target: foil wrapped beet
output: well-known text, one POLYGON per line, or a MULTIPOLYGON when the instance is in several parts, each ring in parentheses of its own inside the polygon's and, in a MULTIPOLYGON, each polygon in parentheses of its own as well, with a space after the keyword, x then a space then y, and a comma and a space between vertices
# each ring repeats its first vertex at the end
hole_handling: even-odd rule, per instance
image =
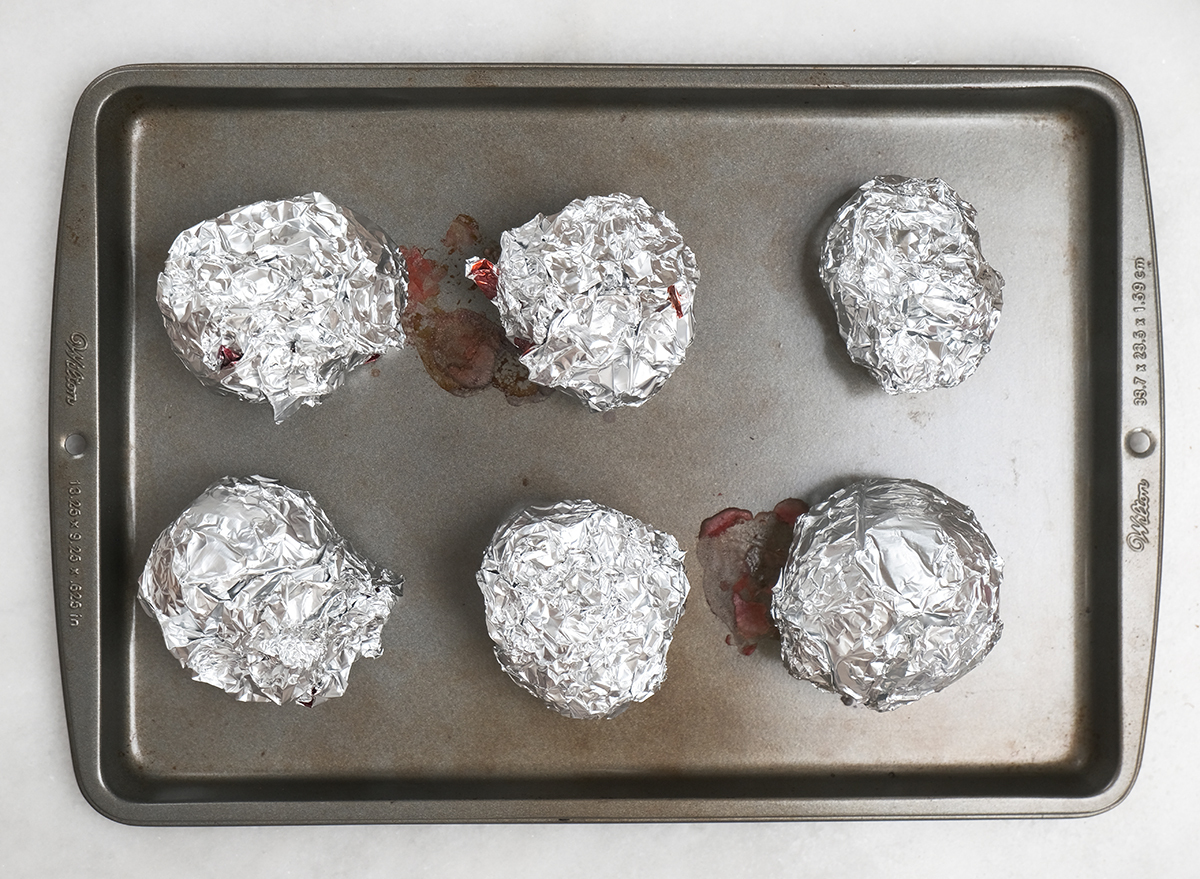
POLYGON ((970 509, 928 485, 908 480, 868 479, 843 488, 797 520, 795 539, 773 595, 772 612, 781 635, 783 659, 793 675, 842 696, 844 702, 887 711, 944 688, 978 665, 1000 638, 999 593, 1003 563, 970 509))
POLYGON ((499 527, 486 551, 476 579, 484 597, 487 627, 500 665, 517 683, 558 712, 571 718, 611 718, 655 693, 665 678, 667 652, 690 589, 676 540, 623 513, 582 499, 546 507, 532 506, 518 512, 499 527))
POLYGON ((1001 313, 1003 278, 982 257, 974 208, 938 177, 926 180, 889 176, 867 181, 837 213, 825 241, 819 271, 837 313, 840 331, 852 360, 866 367, 889 394, 912 393, 956 385, 974 373, 990 346, 1001 313))
POLYGON ((358 555, 337 532, 311 496, 265 477, 221 478, 198 497, 156 540, 139 581, 138 598, 143 608, 160 623, 167 648, 198 680, 224 689, 239 700, 312 705, 344 694, 354 659, 381 655, 381 631, 401 590, 402 578, 358 555))
POLYGON ((290 199, 254 203, 200 223, 180 233, 172 245, 158 281, 158 301, 167 332, 178 356, 203 383, 250 401, 270 401, 277 424, 304 405, 312 406, 341 385, 351 370, 404 343, 399 321, 406 305, 407 277, 404 261, 387 235, 367 220, 316 192, 290 199))
POLYGON ((496 302, 506 333, 522 354, 532 382, 570 392, 596 411, 642 404, 655 393, 682 362, 694 332, 692 306, 699 274, 693 252, 685 245, 675 224, 640 198, 617 194, 574 200, 556 215, 535 217, 527 223, 502 235, 500 258, 495 265, 480 259, 467 260, 467 274, 496 302))

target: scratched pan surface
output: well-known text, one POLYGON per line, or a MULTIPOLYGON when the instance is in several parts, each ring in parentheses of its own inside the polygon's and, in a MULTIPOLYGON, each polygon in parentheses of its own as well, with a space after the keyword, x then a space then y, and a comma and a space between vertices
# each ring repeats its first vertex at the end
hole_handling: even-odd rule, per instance
POLYGON ((685 819, 1084 814, 1118 803, 1135 778, 1146 720, 1157 596, 1163 455, 1159 331, 1149 198, 1136 111, 1121 87, 1099 73, 1073 69, 190 67, 126 67, 102 77, 82 96, 72 130, 61 219, 51 365, 51 508, 60 647, 74 760, 82 792, 103 814, 131 823, 685 819), (275 426, 268 410, 204 390, 172 354, 154 302, 156 275, 177 232, 237 205, 318 189, 368 215, 404 245, 433 248, 456 214, 475 216, 486 238, 587 193, 638 193, 674 218, 701 264, 696 339, 683 366, 647 406, 603 418, 560 396, 518 408, 494 391, 459 399, 432 382, 412 349, 388 354, 324 403, 275 426), (572 722, 544 709, 505 678, 493 659, 473 573, 492 528, 517 504, 587 496, 653 523, 693 550, 700 520, 728 505, 761 510, 792 494, 814 501, 853 477, 875 474, 924 479, 972 506, 1006 559, 1003 640, 980 667, 947 691, 887 715, 856 709, 787 675, 772 644, 742 657, 705 604, 695 553, 687 561, 693 588, 660 693, 612 722, 572 722), (355 664, 347 696, 312 709, 241 703, 186 676, 134 600, 136 579, 155 535, 216 477, 263 472, 313 493, 359 550, 407 576, 406 591, 384 633, 384 656, 355 664), (891 398, 848 362, 814 265, 829 214, 861 181, 881 173, 943 177, 978 208, 984 251, 1006 279, 1004 312, 991 354, 960 388, 891 398))

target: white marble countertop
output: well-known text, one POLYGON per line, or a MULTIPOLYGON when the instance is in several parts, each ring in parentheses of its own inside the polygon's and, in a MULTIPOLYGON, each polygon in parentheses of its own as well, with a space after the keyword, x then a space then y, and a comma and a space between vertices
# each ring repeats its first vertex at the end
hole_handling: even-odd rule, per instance
POLYGON ((506 0, 419 4, 403 0, 178 3, 147 0, 6 0, 0 8, 0 161, 6 222, 0 238, 5 308, 3 408, 13 420, 0 435, 4 497, 0 558, 5 559, 0 654, 13 670, 0 720, 4 788, 0 800, 0 875, 184 876, 217 874, 272 876, 476 875, 529 877, 579 872, 594 875, 1062 876, 1197 875, 1191 833, 1200 815, 1200 717, 1190 681, 1200 652, 1199 519, 1191 498, 1200 494, 1200 386, 1186 362, 1200 323, 1189 260, 1198 258, 1192 232, 1200 184, 1200 5, 1191 0, 1145 0, 1141 3, 950 0, 907 4, 862 0, 814 4, 798 0, 541 2, 506 0), (110 67, 133 62, 454 62, 1039 64, 1093 66, 1117 78, 1131 93, 1141 113, 1154 198, 1166 356, 1169 446, 1164 568, 1153 696, 1141 775, 1126 800, 1108 813, 1087 819, 658 825, 137 828, 115 824, 92 810, 76 788, 68 747, 55 638, 47 513, 47 361, 58 210, 71 110, 88 81, 110 67))

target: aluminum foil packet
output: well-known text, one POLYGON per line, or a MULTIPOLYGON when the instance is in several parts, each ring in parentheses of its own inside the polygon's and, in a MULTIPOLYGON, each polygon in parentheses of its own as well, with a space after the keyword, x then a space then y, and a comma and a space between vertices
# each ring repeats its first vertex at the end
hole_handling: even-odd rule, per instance
POLYGON ((844 702, 887 711, 944 688, 978 665, 1002 635, 998 596, 1004 563, 969 508, 925 484, 908 480, 868 479, 840 490, 797 521, 794 543, 773 595, 772 612, 781 634, 783 659, 793 675, 842 696, 844 702))
POLYGON ((138 602, 160 624, 167 648, 198 680, 221 688, 243 701, 313 705, 344 694, 354 659, 381 655, 381 631, 401 590, 402 578, 358 555, 337 532, 311 496, 262 476, 243 478, 225 477, 208 488, 156 540, 139 581, 138 602))
POLYGON ((677 540, 623 513, 585 500, 574 500, 546 507, 532 506, 518 512, 499 527, 486 551, 476 579, 484 597, 487 627, 500 665, 518 684, 558 712, 572 718, 610 718, 655 694, 666 675, 666 655, 690 589, 677 540))
POLYGON ((681 364, 694 335, 693 300, 699 276, 696 261, 673 222, 641 199, 618 193, 575 200, 554 216, 539 216, 501 236, 501 254, 494 268, 485 259, 467 261, 467 272, 495 301, 506 333, 519 350, 532 382, 570 392, 596 411, 644 404, 681 364))
POLYGON ((157 297, 167 332, 178 356, 203 383, 248 401, 270 401, 278 424, 303 405, 312 406, 341 385, 351 370, 404 343, 400 322, 407 298, 407 269, 394 244, 381 229, 316 191, 296 198, 255 203, 202 222, 181 233, 173 243, 159 280, 157 297))
POLYGON ((956 385, 974 373, 988 349, 1000 317, 1003 279, 982 257, 974 208, 938 177, 927 180, 888 176, 871 179, 838 211, 826 239, 818 270, 837 312, 840 331, 852 360, 866 367, 889 394, 912 393, 956 385))

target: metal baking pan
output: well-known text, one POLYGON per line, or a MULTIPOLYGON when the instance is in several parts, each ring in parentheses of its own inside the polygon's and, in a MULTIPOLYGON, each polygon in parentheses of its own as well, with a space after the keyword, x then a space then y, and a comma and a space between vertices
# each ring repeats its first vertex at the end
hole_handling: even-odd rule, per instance
POLYGON ((1138 768, 1149 699, 1162 534, 1163 404, 1157 281, 1147 175, 1136 109, 1122 87, 1085 69, 685 67, 140 66, 107 72, 81 96, 71 132, 59 234, 52 342, 49 452, 55 593, 66 706, 76 774, 85 797, 110 818, 140 824, 709 819, 1090 814, 1113 806, 1128 792, 1138 768), (493 390, 466 399, 444 392, 411 349, 386 355, 322 404, 275 427, 270 411, 204 390, 173 356, 154 302, 156 275, 177 232, 234 206, 317 189, 368 215, 403 245, 432 248, 457 214, 474 216, 487 238, 587 193, 635 192, 672 217, 699 258, 698 335, 682 368, 644 408, 600 417, 562 395, 517 407, 493 390), (741 656, 705 604, 694 552, 688 562, 693 588, 660 694, 610 722, 566 721, 517 689, 494 663, 473 576, 483 545, 506 512, 519 503, 588 496, 655 524, 692 550, 701 520, 727 505, 763 510, 790 494, 814 501, 854 476, 918 477, 972 506, 1007 562, 1002 605, 1005 635, 984 664, 946 691, 886 715, 857 709, 788 676, 773 649, 741 656), (261 472, 311 492, 361 552, 407 576, 406 592, 384 634, 385 655, 356 664, 346 696, 312 709, 243 703, 188 679, 134 600, 136 578, 156 534, 217 476, 261 472), (829 213, 863 180, 882 173, 943 177, 977 207, 985 254, 1006 278, 1004 313, 990 355, 961 387, 891 398, 848 361, 814 264, 829 213))

